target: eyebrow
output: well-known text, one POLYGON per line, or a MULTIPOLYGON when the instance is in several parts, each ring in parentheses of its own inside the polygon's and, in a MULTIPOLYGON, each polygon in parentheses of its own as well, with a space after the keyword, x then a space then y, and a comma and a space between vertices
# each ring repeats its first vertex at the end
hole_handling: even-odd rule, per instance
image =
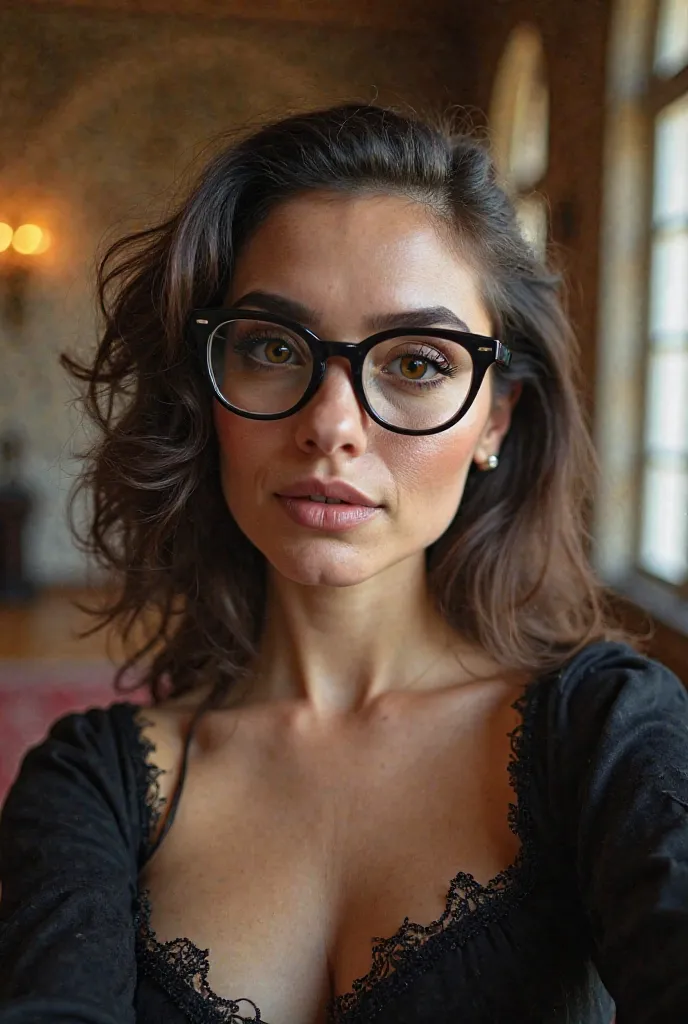
MULTIPOLYGON (((452 327, 467 333, 471 333, 467 324, 447 307, 441 305, 396 312, 376 314, 365 321, 371 333, 399 327, 410 327, 419 328, 439 325, 452 327)), ((256 307, 261 310, 283 316, 308 326, 315 324, 319 321, 317 313, 308 307, 294 300, 272 293, 256 290, 246 294, 234 303, 235 308, 256 307)))

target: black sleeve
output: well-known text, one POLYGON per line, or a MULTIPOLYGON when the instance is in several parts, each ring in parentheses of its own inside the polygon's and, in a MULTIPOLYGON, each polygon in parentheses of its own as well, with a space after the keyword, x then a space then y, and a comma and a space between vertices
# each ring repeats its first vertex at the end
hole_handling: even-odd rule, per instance
POLYGON ((576 681, 576 672, 562 679, 553 731, 557 738, 557 770, 570 789, 564 805, 573 811, 567 824, 575 854, 579 886, 591 925, 598 973, 617 1005, 617 1024, 677 1024, 688 1021, 688 693, 680 681, 663 666, 617 644, 616 652, 576 681))
POLYGON ((136 971, 133 921, 141 827, 139 784, 127 740, 125 705, 65 717, 54 725, 47 739, 28 753, 5 803, 0 821, 0 1024, 133 1024, 136 971))

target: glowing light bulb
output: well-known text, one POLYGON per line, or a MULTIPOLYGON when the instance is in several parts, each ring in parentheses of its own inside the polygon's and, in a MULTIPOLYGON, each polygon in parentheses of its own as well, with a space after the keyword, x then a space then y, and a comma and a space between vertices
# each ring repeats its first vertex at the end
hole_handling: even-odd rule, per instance
POLYGON ((19 253, 23 255, 34 255, 40 252, 44 241, 42 229, 36 225, 32 224, 24 224, 15 230, 12 239, 12 247, 19 253))
POLYGON ((46 229, 42 229, 42 236, 38 248, 34 251, 34 255, 42 255, 49 247, 52 240, 52 234, 46 229))
POLYGON ((9 224, 0 221, 0 252, 3 252, 7 250, 12 242, 14 232, 12 228, 9 224))

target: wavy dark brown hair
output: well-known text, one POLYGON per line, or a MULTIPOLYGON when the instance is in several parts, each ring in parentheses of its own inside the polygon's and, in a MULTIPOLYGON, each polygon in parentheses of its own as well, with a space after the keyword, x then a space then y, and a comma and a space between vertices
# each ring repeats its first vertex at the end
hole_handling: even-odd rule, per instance
POLYGON ((184 326, 191 308, 222 305, 242 243, 278 203, 311 190, 402 195, 426 205, 474 260, 496 333, 514 352, 512 365, 492 378, 499 390, 520 382, 522 389, 495 473, 470 472, 457 515, 444 535, 426 552, 430 587, 444 616, 462 634, 507 666, 537 673, 556 667, 589 642, 619 634, 609 623, 602 592, 588 562, 585 523, 595 477, 595 461, 576 384, 577 346, 562 304, 561 282, 524 240, 511 202, 499 184, 486 146, 470 134, 376 106, 348 105, 289 117, 232 140, 208 165, 178 209, 165 223, 119 240, 109 248, 99 268, 99 297, 105 331, 90 363, 63 356, 63 363, 85 387, 84 403, 98 435, 86 457, 79 487, 90 495, 90 517, 79 541, 119 582, 109 602, 98 610, 97 628, 116 623, 132 651, 120 674, 137 665, 154 700, 210 683, 216 692, 226 693, 248 667, 260 644, 266 585, 264 558, 236 525, 220 490, 218 448, 212 422, 212 397, 184 326))

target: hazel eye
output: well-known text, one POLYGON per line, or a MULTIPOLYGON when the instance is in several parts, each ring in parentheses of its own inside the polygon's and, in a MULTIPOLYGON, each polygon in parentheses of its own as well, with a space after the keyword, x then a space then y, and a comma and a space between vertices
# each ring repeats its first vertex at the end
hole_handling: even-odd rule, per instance
POLYGON ((269 360, 277 364, 281 364, 285 362, 292 353, 289 345, 280 339, 263 343, 266 355, 269 360))
POLYGON ((414 380, 419 380, 423 378, 430 365, 429 361, 421 357, 414 355, 402 356, 399 360, 401 371, 407 379, 414 380))

